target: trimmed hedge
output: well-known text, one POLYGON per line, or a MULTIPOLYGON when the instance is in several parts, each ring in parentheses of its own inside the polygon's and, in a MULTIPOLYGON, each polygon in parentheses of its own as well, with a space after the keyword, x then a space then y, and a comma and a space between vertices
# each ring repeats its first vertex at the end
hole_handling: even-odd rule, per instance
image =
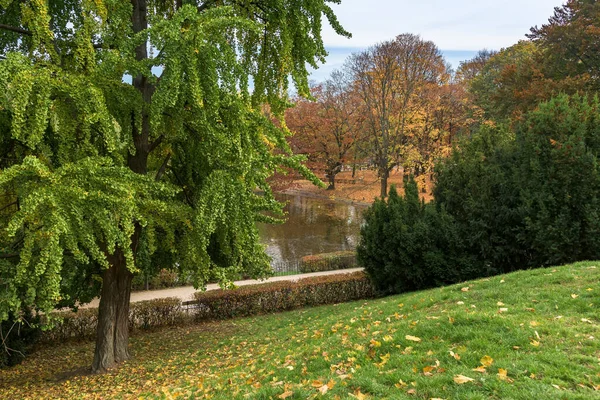
MULTIPOLYGON (((145 329, 156 327, 177 325, 185 322, 187 317, 181 306, 181 301, 177 298, 164 298, 158 299, 131 303, 130 307, 129 324, 130 331, 145 329)), ((89 308, 87 309, 80 309, 76 312, 68 311, 58 312, 54 315, 62 318, 62 322, 57 323, 54 328, 42 333, 42 341, 47 342, 53 342, 62 341, 73 338, 84 339, 96 336, 96 329, 98 321, 98 308, 89 308)))
POLYGON ((296 281, 283 281, 240 287, 233 290, 218 290, 206 292, 199 292, 195 294, 196 303, 195 320, 223 319, 269 313, 294 309, 303 307, 345 302, 374 297, 374 289, 371 282, 363 272, 306 278, 296 281))
POLYGON ((322 254, 310 255, 302 257, 300 267, 300 272, 305 273, 327 271, 352 268, 356 266, 356 252, 352 251, 337 251, 339 252, 324 253, 322 254))
MULTIPOLYGON (((165 298, 131 303, 129 321, 130 330, 134 331, 158 327, 180 325, 190 321, 217 320, 275 312, 310 306, 345 302, 374 297, 374 289, 371 282, 363 272, 306 278, 296 281, 283 281, 254 285, 244 286, 231 290, 218 290, 195 293, 195 301, 185 303, 190 307, 186 312, 179 298, 165 298)), ((41 340, 45 342, 58 342, 73 338, 82 339, 95 337, 98 318, 96 308, 91 309, 81 309, 76 312, 67 311, 56 313, 63 319, 53 329, 43 332, 41 340)))

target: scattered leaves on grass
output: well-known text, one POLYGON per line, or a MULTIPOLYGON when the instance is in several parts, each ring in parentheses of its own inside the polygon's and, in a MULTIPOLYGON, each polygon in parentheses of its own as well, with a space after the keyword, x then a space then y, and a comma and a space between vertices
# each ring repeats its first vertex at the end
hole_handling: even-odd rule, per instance
POLYGON ((415 342, 421 342, 421 338, 414 336, 410 335, 406 335, 405 338, 407 340, 415 342))
POLYGON ((481 361, 482 366, 486 367, 490 367, 494 361, 490 356, 486 355, 485 356, 481 358, 480 363, 481 361))

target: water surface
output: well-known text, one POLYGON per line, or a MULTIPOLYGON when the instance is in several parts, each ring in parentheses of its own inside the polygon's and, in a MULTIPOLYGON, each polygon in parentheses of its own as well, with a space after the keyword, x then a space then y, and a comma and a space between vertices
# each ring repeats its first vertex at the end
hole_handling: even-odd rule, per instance
POLYGON ((279 201, 286 202, 287 221, 283 224, 278 225, 260 224, 259 229, 262 242, 267 245, 266 251, 273 259, 273 263, 290 262, 298 261, 304 256, 308 255, 355 249, 359 241, 360 229, 363 220, 362 213, 367 207, 363 205, 359 205, 297 195, 277 195, 279 201))

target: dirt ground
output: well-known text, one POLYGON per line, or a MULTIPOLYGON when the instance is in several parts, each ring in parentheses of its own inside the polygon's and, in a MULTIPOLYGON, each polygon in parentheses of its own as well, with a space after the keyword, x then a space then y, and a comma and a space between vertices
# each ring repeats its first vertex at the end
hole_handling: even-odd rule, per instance
MULTIPOLYGON (((376 171, 368 170, 357 171, 353 179, 351 171, 345 171, 336 175, 336 182, 334 190, 329 190, 318 188, 308 181, 304 180, 299 180, 295 181, 291 188, 284 190, 284 193, 305 195, 307 196, 327 198, 334 200, 349 201, 359 203, 371 204, 380 195, 381 185, 378 177, 376 171)), ((426 201, 432 200, 431 187, 431 182, 423 176, 416 179, 421 191, 421 197, 426 201), (422 187, 425 187, 425 193, 423 193, 422 187)), ((390 185, 395 184, 399 193, 403 193, 403 174, 402 170, 393 170, 388 180, 388 190, 390 185)), ((317 176, 326 182, 324 175, 317 173, 317 176)))

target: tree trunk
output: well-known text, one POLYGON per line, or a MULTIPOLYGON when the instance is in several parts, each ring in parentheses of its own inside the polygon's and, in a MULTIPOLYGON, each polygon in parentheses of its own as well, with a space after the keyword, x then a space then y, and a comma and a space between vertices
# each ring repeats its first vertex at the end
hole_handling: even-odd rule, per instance
POLYGON ((335 174, 328 174, 326 175, 328 179, 329 185, 327 189, 328 190, 334 190, 335 188, 335 174))
POLYGON ((104 271, 102 289, 99 308, 96 348, 92 365, 92 372, 100 373, 129 358, 128 346, 129 328, 128 324, 129 318, 130 291, 133 274, 127 270, 124 259, 121 252, 117 249, 116 254, 108 257, 111 267, 104 271))
POLYGON ((386 197, 387 197, 387 184, 389 173, 386 168, 386 171, 381 173, 381 190, 380 195, 382 199, 386 197))
MULTIPOLYGON (((110 268, 104 271, 98 318, 98 323, 95 354, 92 366, 92 372, 97 373, 103 372, 120 362, 127 360, 130 356, 128 350, 129 326, 129 311, 131 288, 133 274, 127 269, 122 251, 116 248, 114 255, 106 255, 110 268)), ((147 174, 148 157, 150 153, 160 140, 155 141, 153 146, 150 142, 150 121, 148 109, 155 88, 142 73, 133 78, 132 84, 138 91, 147 105, 141 109, 142 118, 141 131, 136 125, 132 114, 132 132, 135 154, 128 154, 127 164, 132 171, 139 174, 147 174)), ((147 15, 147 0, 130 0, 133 7, 132 18, 133 33, 138 33, 148 28, 147 15)), ((144 41, 135 48, 135 56, 137 61, 142 61, 148 58, 147 42, 144 41)), ((135 232, 131 240, 131 245, 134 257, 138 246, 142 227, 137 223, 135 232)))

